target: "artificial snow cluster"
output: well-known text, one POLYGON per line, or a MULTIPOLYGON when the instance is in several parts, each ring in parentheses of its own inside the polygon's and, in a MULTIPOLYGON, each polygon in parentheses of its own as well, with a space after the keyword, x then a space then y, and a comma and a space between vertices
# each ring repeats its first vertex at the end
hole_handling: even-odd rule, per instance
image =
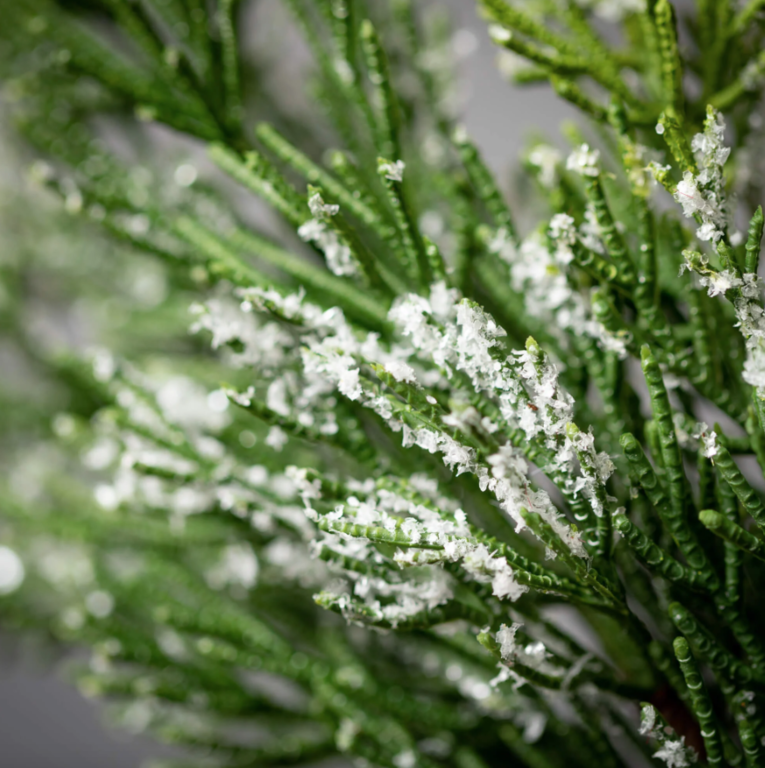
MULTIPOLYGON (((311 407, 311 396, 324 404, 330 390, 372 409, 394 433, 401 433, 404 447, 414 446, 443 456, 443 463, 458 475, 469 472, 477 477, 482 490, 490 490, 518 529, 526 527, 520 509, 541 514, 576 556, 586 557, 579 535, 566 523, 543 490, 532 487, 526 478, 527 466, 522 454, 509 443, 483 458, 465 438, 474 427, 491 436, 503 427, 520 428, 529 440, 540 440, 552 454, 549 468, 556 480, 568 475, 566 490, 573 496, 584 490, 598 515, 605 513, 595 491, 606 483, 614 467, 607 458, 596 453, 591 436, 578 434, 572 439, 566 432, 573 415, 571 397, 558 384, 555 365, 547 360, 532 340, 524 350, 501 354, 498 347, 504 332, 485 312, 440 283, 433 286, 429 298, 412 295, 400 299, 391 310, 390 318, 399 329, 403 342, 384 349, 375 333, 359 338, 336 309, 325 312, 293 295, 286 297, 253 289, 245 294, 245 309, 255 305, 303 330, 294 347, 300 345, 303 369, 298 387, 302 394, 299 419, 310 426, 317 422, 311 407), (437 399, 459 373, 466 375, 475 390, 496 401, 496 421, 468 406, 447 412, 437 399), (415 416, 402 410, 399 398, 382 388, 374 366, 388 373, 394 381, 422 398, 426 413, 415 416), (577 454, 591 457, 580 478, 576 479, 577 454), (419 377, 413 366, 422 367, 419 377)), ((458 390, 450 397, 453 406, 460 402, 458 390)), ((257 357, 257 353, 249 351, 242 354, 257 357)))
MULTIPOLYGON (((368 546, 355 546, 350 554, 341 545, 344 540, 357 539, 388 542, 396 545, 393 561, 402 568, 458 563, 469 577, 479 582, 491 584, 492 594, 501 599, 517 600, 528 589, 514 580, 512 569, 503 557, 494 552, 471 531, 464 512, 458 508, 447 518, 433 500, 422 497, 415 502, 385 488, 371 487, 363 502, 355 495, 349 496, 344 504, 337 505, 331 512, 316 512, 314 499, 321 499, 317 481, 306 481, 306 470, 293 469, 293 476, 303 478, 298 487, 305 502, 307 515, 327 534, 318 540, 319 552, 324 547, 341 555, 351 554, 358 559, 370 558, 372 563, 383 563, 368 546)), ((426 568, 426 584, 419 573, 414 582, 401 579, 393 571, 393 584, 386 584, 384 578, 357 580, 353 594, 366 597, 371 587, 387 590, 387 596, 395 596, 401 591, 401 603, 382 608, 382 618, 395 627, 400 620, 445 603, 453 597, 448 580, 440 568, 426 568)), ((415 486, 423 484, 416 478, 408 481, 415 486)), ((348 606, 343 604, 343 613, 348 616, 348 606)))
POLYGON ((676 737, 671 727, 667 726, 663 719, 658 713, 655 707, 649 704, 644 704, 641 710, 641 719, 640 734, 647 738, 655 739, 661 747, 653 755, 653 757, 664 762, 668 768, 688 768, 699 761, 696 752, 685 745, 684 737, 676 737))
POLYGON ((309 197, 308 205, 313 217, 298 229, 298 235, 304 241, 315 244, 325 255, 329 269, 336 275, 340 276, 357 274, 358 269, 353 259, 349 246, 341 241, 340 237, 330 226, 328 222, 332 217, 337 215, 340 209, 339 205, 329 205, 325 203, 320 194, 316 192, 309 197))
POLYGON ((723 168, 730 154, 730 148, 725 145, 725 121, 721 114, 710 107, 705 124, 703 133, 699 133, 694 136, 691 146, 699 173, 685 171, 675 193, 675 199, 682 207, 684 214, 690 218, 698 217, 700 224, 697 230, 697 237, 703 241, 719 242, 726 228, 728 216, 725 203, 723 168))
MULTIPOLYGON (((547 232, 534 231, 517 245, 504 229, 498 230, 489 247, 509 265, 513 289, 523 296, 525 309, 530 315, 546 321, 554 321, 553 330, 559 337, 562 345, 567 346, 571 335, 591 337, 605 350, 616 353, 622 360, 627 357, 628 334, 617 335, 610 332, 593 314, 588 292, 573 286, 568 273, 575 258, 575 248, 604 256, 606 251, 592 207, 588 205, 584 219, 578 228, 575 224, 574 219, 566 213, 555 214, 550 221, 547 232)), ((568 156, 566 164, 567 170, 589 177, 597 177, 600 173, 598 166, 599 152, 584 144, 568 156)), ((540 182, 546 187, 554 180, 560 157, 556 150, 542 146, 534 149, 529 156, 529 163, 538 169, 540 182)))
MULTIPOLYGON (((700 171, 697 177, 687 171, 674 196, 681 204, 686 216, 696 218, 701 224, 696 233, 699 240, 717 243, 722 239, 727 223, 726 201, 724 187, 723 169, 731 150, 724 144, 725 122, 721 114, 709 108, 704 130, 693 137, 692 146, 700 171)), ((765 389, 765 312, 762 305, 762 280, 756 273, 743 271, 735 264, 727 265, 722 269, 713 268, 704 254, 694 251, 685 251, 681 272, 687 269, 694 272, 711 297, 730 293, 738 321, 737 325, 745 340, 747 352, 743 376, 746 382, 759 390, 765 389)))
MULTIPOLYGON (((540 514, 576 557, 588 557, 578 532, 564 520, 545 491, 532 485, 527 478, 529 467, 521 452, 509 443, 481 456, 468 437, 475 428, 488 437, 507 426, 522 430, 528 440, 541 441, 551 453, 549 469, 571 497, 585 495, 597 515, 605 514, 602 492, 614 465, 595 451, 592 436, 571 431, 572 399, 558 384, 556 369, 532 342, 525 351, 501 354, 496 348, 503 334, 491 317, 439 283, 432 288, 429 299, 412 295, 394 305, 389 316, 400 330, 402 341, 385 350, 374 333, 361 338, 346 322, 339 308, 326 313, 297 296, 281 296, 272 291, 250 290, 241 294, 246 315, 256 308, 284 321, 293 333, 293 351, 282 343, 282 369, 266 387, 266 405, 274 412, 331 435, 324 411, 328 396, 334 393, 372 409, 402 441, 402 445, 442 454, 444 464, 457 475, 468 472, 477 478, 481 491, 490 491, 519 530, 526 526, 521 510, 540 514), (461 373, 468 377, 474 388, 497 400, 494 419, 461 402, 459 390, 448 396, 455 410, 448 412, 442 405, 451 380, 461 373), (410 408, 403 412, 395 389, 403 387, 417 395, 425 411, 414 418, 410 408), (293 409, 283 396, 274 404, 274 388, 291 375, 291 392, 301 396, 293 409), (393 391, 384 391, 378 376, 389 376, 393 391), (302 372, 296 365, 296 355, 302 356, 302 372), (576 478, 577 456, 582 473, 576 478), (285 366, 296 366, 286 375, 285 366)), ((350 553, 341 540, 389 540, 399 547, 392 560, 399 566, 427 566, 428 576, 404 577, 389 568, 379 576, 355 580, 352 595, 321 594, 322 604, 332 605, 350 619, 362 617, 392 626, 447 602, 452 594, 439 566, 456 562, 470 579, 490 584, 493 596, 516 601, 528 588, 518 583, 508 562, 467 528, 464 513, 457 510, 452 522, 436 509, 379 491, 365 497, 356 492, 330 510, 318 514, 311 499, 320 497, 316 481, 299 483, 308 515, 325 533, 315 551, 382 565, 372 549, 355 546, 350 553)), ((226 320, 219 303, 208 304, 202 316, 216 339, 236 340, 244 348, 234 357, 239 365, 260 359, 258 334, 242 332, 240 321, 226 320)), ((233 393, 234 402, 248 408, 255 392, 233 393)), ((269 353, 276 331, 262 335, 269 353)))

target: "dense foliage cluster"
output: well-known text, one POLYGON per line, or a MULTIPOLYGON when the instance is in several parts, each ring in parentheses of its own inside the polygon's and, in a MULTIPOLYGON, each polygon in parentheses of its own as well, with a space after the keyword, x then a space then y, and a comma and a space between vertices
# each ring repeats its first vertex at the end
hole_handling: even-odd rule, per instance
POLYGON ((523 209, 514 213, 455 112, 455 37, 436 3, 395 0, 282 0, 311 55, 309 106, 280 81, 283 25, 264 2, 225 0, 28 0, 4 3, 0 35, 4 101, 16 138, 4 141, 0 314, 3 322, 0 462, 0 609, 4 626, 93 652, 88 663, 69 668, 84 694, 106 697, 122 726, 179 746, 168 767, 307 764, 344 755, 357 766, 482 768, 492 766, 765 765, 765 623, 757 605, 765 577, 765 314, 758 268, 763 231, 765 35, 763 0, 698 0, 681 8, 667 0, 477 0, 504 74, 519 83, 546 82, 583 113, 582 126, 564 126, 567 148, 535 138, 524 154, 523 209), (13 153, 29 158, 29 183, 15 174, 13 153))

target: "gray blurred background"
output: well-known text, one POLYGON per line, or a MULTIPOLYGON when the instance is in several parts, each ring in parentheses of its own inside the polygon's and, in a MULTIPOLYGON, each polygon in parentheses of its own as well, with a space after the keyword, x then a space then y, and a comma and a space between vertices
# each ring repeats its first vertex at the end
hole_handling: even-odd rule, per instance
MULTIPOLYGON (((104 722, 98 705, 85 699, 60 677, 54 664, 32 659, 37 656, 0 634, 0 768, 137 768, 143 759, 168 753, 150 741, 112 730, 104 722)), ((489 42, 483 22, 476 17, 473 0, 433 0, 449 7, 455 19, 455 50, 462 57, 461 66, 464 123, 492 168, 505 180, 516 165, 516 157, 525 137, 533 130, 542 131, 555 141, 558 126, 563 119, 573 116, 573 111, 546 87, 536 86, 520 89, 505 82, 495 68, 495 51, 489 42)))

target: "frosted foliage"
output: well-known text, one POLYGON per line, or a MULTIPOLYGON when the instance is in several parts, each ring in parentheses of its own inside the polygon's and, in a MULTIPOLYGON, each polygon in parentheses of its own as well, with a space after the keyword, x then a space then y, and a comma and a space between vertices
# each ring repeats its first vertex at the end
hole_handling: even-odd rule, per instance
MULTIPOLYGON (((521 595, 528 591, 528 587, 518 584, 514 577, 512 569, 504 559, 497 557, 484 545, 478 545, 468 544, 464 546, 458 543, 453 548, 455 552, 464 551, 462 562, 465 571, 477 581, 490 583, 492 588, 492 594, 501 599, 517 600, 521 595)), ((448 551, 451 556, 453 550, 451 546, 448 551)))
MULTIPOLYGON (((236 352, 231 353, 231 362, 238 367, 252 367, 269 380, 263 393, 268 407, 281 416, 297 420, 301 425, 314 428, 322 434, 332 435, 338 430, 333 398, 327 396, 332 387, 323 379, 306 379, 303 375, 300 346, 301 338, 292 331, 292 326, 283 326, 277 321, 264 321, 259 313, 270 308, 286 319, 300 318, 314 324, 314 332, 322 334, 332 330, 338 322, 344 324, 343 314, 324 313, 311 305, 304 305, 301 293, 286 298, 273 291, 258 289, 249 289, 236 292, 241 300, 239 304, 230 301, 212 300, 195 308, 200 319, 192 326, 192 331, 209 330, 213 333, 213 345, 237 341, 236 352)), ((240 405, 248 406, 256 394, 254 387, 243 393, 227 390, 229 397, 240 405)), ((270 445, 279 451, 287 440, 277 427, 270 433, 270 445)))
POLYGON ((406 363, 400 360, 393 360, 386 363, 385 370, 393 376, 398 381, 408 383, 413 383, 416 381, 414 369, 406 363))
POLYGON ((522 625, 518 623, 513 623, 512 626, 502 625, 496 635, 496 639, 500 646, 500 654, 503 661, 511 661, 515 654, 516 646, 515 635, 522 625))
POLYGON ((642 736, 656 740, 661 747, 653 754, 655 758, 664 762, 668 768, 688 768, 697 762, 698 758, 694 750, 686 746, 684 737, 677 738, 671 728, 666 725, 654 707, 649 704, 643 704, 641 711, 641 721, 639 732, 642 736))
MULTIPOLYGON (((748 630, 764 512, 748 466, 763 456, 760 429, 765 401, 765 314, 760 276, 763 116, 762 0, 698 0, 695 15, 670 0, 475 0, 486 33, 451 26, 433 2, 263 2, 265 49, 259 54, 238 3, 141 1, 99 16, 95 3, 11 3, 0 27, 0 66, 11 74, 8 105, 27 143, 52 157, 31 170, 47 199, 9 222, 10 244, 0 255, 11 289, 0 288, 0 313, 12 321, 0 347, 12 367, 0 453, 14 455, 1 489, 0 589, 13 626, 45 625, 45 637, 93 652, 73 670, 85 694, 109 699, 118 723, 176 745, 183 762, 311 765, 341 759, 359 768, 467 767, 520 761, 540 766, 633 762, 687 768, 699 760, 669 706, 648 706, 666 673, 703 737, 709 763, 756 761, 764 675, 758 637, 748 630), (499 176, 459 121, 467 93, 453 67, 482 43, 496 45, 500 72, 517 84, 548 87, 586 122, 539 126, 515 174, 499 176), (77 214, 115 234, 120 258, 68 253, 77 214), (115 349, 89 348, 87 370, 57 348, 82 337, 115 349), (61 197, 62 223, 41 237, 51 195, 61 197), (740 516, 705 510, 728 490, 740 516), (138 119, 136 126, 104 142, 103 125, 138 119), (683 627, 693 655, 684 660, 671 627, 683 627), (294 102, 293 76, 309 87, 311 104, 294 102), (752 683, 752 692, 725 688, 726 679, 752 683), (15 241, 18 231, 32 230, 32 248, 15 241), (193 338, 180 338, 184 313, 193 338)), ((26 193, 15 167, 0 182, 0 224, 26 193)))
POLYGON ((673 740, 667 740, 659 750, 654 755, 654 757, 665 762, 668 768, 688 768, 691 764, 688 754, 688 750, 685 745, 684 738, 673 740))
MULTIPOLYGON (((393 557, 401 568, 424 565, 438 566, 451 562, 460 563, 468 575, 477 582, 491 584, 493 594, 500 599, 515 600, 527 591, 526 587, 517 583, 512 569, 505 559, 474 538, 466 522, 465 514, 458 509, 453 516, 446 516, 435 507, 413 502, 385 489, 370 488, 363 499, 355 495, 348 498, 346 503, 336 506, 333 511, 322 515, 312 506, 319 493, 316 484, 307 478, 304 471, 293 469, 292 473, 304 501, 308 517, 320 523, 331 535, 321 542, 335 550, 339 543, 336 537, 357 537, 363 541, 369 529, 382 528, 401 545, 393 557)), ((419 604, 406 597, 407 615, 432 608, 452 596, 447 583, 441 579, 437 591, 438 601, 419 604)), ((407 594, 405 584, 400 584, 397 590, 403 595, 407 594)), ((392 616, 389 611, 383 614, 389 622, 392 616)), ((420 584, 420 596, 426 593, 420 584)))
POLYGON ((593 317, 588 294, 573 287, 567 276, 574 260, 573 247, 578 243, 590 250, 605 251, 599 236, 599 228, 594 228, 591 217, 577 229, 572 218, 566 214, 556 214, 550 221, 548 230, 552 248, 539 232, 533 232, 516 247, 505 231, 500 229, 490 245, 490 249, 499 255, 510 267, 512 288, 523 297, 525 309, 531 316, 550 322, 549 329, 565 349, 570 343, 570 333, 595 339, 604 350, 616 352, 622 360, 627 356, 626 340, 617 338, 593 317))
POLYGON ((734 299, 734 306, 738 320, 738 325, 746 341, 747 356, 745 360, 743 378, 749 384, 761 390, 765 389, 765 311, 762 306, 762 280, 755 274, 744 274, 738 295, 734 299))
POLYGON ((686 250, 683 270, 688 269, 696 273, 700 284, 705 287, 710 296, 725 295, 733 290, 732 302, 737 316, 737 326, 744 337, 746 346, 746 359, 744 363, 743 377, 744 381, 759 390, 765 389, 765 311, 762 306, 762 280, 756 274, 744 273, 739 277, 730 270, 718 271, 709 266, 708 260, 702 254, 686 250))
MULTIPOLYGON (((725 122, 721 114, 709 107, 703 132, 695 135, 691 146, 699 169, 698 176, 686 171, 674 197, 682 206, 686 216, 697 216, 701 223, 696 236, 703 241, 720 242, 725 232, 728 217, 725 196, 723 168, 730 154, 730 148, 724 145, 725 122)), ((745 339, 747 354, 744 366, 743 380, 759 389, 765 388, 765 320, 763 316, 761 279, 755 274, 747 273, 741 274, 729 268, 718 270, 711 268, 705 256, 694 252, 685 252, 686 261, 681 271, 687 268, 697 273, 701 285, 706 288, 710 296, 726 295, 735 291, 732 300, 741 332, 745 339)))
POLYGON ((687 217, 698 217, 700 224, 697 230, 697 237, 703 241, 718 242, 723 236, 727 223, 727 215, 724 186, 723 167, 730 153, 730 148, 724 145, 725 121, 721 114, 709 107, 703 132, 695 135, 692 142, 692 148, 698 168, 698 174, 686 170, 677 186, 675 197, 687 217))
POLYGON ((339 205, 326 205, 320 194, 314 193, 309 199, 308 205, 313 218, 304 223, 298 230, 299 237, 304 241, 314 243, 325 255, 328 267, 335 275, 342 276, 355 275, 359 270, 349 247, 331 226, 329 220, 339 212, 339 205))
POLYGON ((641 723, 639 731, 641 735, 649 736, 653 734, 656 722, 656 709, 651 705, 647 704, 642 707, 641 714, 641 723))
POLYGON ((282 366, 286 363, 287 352, 294 342, 291 335, 274 322, 263 322, 251 312, 244 312, 238 303, 227 298, 213 298, 202 304, 192 304, 191 311, 197 318, 191 327, 192 334, 208 330, 212 335, 212 347, 216 349, 237 342, 237 351, 232 351, 229 359, 231 364, 237 367, 255 366, 268 370, 282 366))
POLYGON ((709 429, 706 423, 702 422, 697 425, 697 432, 692 436, 700 441, 702 455, 712 460, 718 452, 717 439, 716 431, 709 429))
POLYGON ((713 275, 700 277, 700 283, 708 289, 708 294, 712 297, 719 295, 723 295, 732 288, 737 288, 743 286, 743 280, 737 277, 732 270, 724 270, 713 275))
MULTIPOLYGON (((445 370, 451 379, 454 369, 467 375, 476 390, 496 398, 499 410, 506 423, 521 428, 532 438, 545 434, 551 447, 559 448, 566 424, 572 417, 573 399, 557 385, 557 373, 554 366, 535 353, 520 351, 504 357, 496 349, 504 333, 484 311, 467 301, 456 302, 456 294, 441 285, 435 285, 429 301, 420 296, 409 296, 395 304, 390 315, 404 336, 411 340, 421 359, 429 359, 445 370)), ((456 466, 457 473, 470 471, 479 477, 482 489, 492 491, 507 514, 515 521, 518 528, 524 528, 521 508, 541 514, 578 556, 585 556, 579 536, 560 518, 545 491, 531 489, 525 477, 498 477, 475 460, 471 450, 455 444, 454 440, 423 429, 416 432, 412 438, 405 433, 405 443, 411 441, 432 452, 440 449, 448 466, 456 466)), ((561 452, 559 466, 574 467, 566 452, 561 452)))
POLYGON ((401 159, 394 162, 382 163, 379 168, 379 172, 383 174, 389 180, 402 183, 405 169, 405 164, 401 159))

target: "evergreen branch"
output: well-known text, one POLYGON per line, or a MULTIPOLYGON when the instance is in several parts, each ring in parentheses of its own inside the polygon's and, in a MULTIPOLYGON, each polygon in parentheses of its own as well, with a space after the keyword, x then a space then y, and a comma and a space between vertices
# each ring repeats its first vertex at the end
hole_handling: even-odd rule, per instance
POLYGON ((729 484, 744 508, 752 517, 761 529, 765 526, 765 508, 762 501, 756 491, 752 488, 736 465, 728 450, 720 445, 714 458, 715 464, 725 481, 729 484))
POLYGON ((765 680, 761 672, 756 672, 750 667, 737 660, 732 654, 721 646, 707 629, 683 606, 675 602, 669 606, 671 619, 678 629, 697 650, 699 654, 709 666, 734 684, 746 686, 751 683, 762 685, 765 680))
POLYGON ((332 275, 325 270, 315 267, 306 260, 294 255, 262 237, 248 230, 238 229, 229 235, 227 241, 238 250, 251 253, 289 275, 309 290, 314 289, 317 297, 336 302, 353 318, 376 329, 385 330, 387 323, 387 309, 368 295, 360 302, 358 292, 344 281, 332 275))
POLYGON ((638 559, 657 574, 670 581, 694 590, 705 589, 703 582, 699 580, 696 572, 686 568, 656 545, 636 526, 632 524, 625 515, 614 515, 614 528, 624 536, 638 559))
POLYGON ((713 766, 723 764, 722 746, 719 731, 713 711, 711 701, 701 676, 700 671, 692 655, 687 641, 683 638, 676 638, 673 644, 674 650, 691 696, 693 710, 699 722, 706 749, 708 763, 713 766))
MULTIPOLYGON (((698 517, 705 527, 739 549, 760 559, 765 561, 765 546, 762 541, 723 515, 713 510, 703 510, 698 517)), ((737 586, 737 580, 732 579, 732 587, 737 586)))

